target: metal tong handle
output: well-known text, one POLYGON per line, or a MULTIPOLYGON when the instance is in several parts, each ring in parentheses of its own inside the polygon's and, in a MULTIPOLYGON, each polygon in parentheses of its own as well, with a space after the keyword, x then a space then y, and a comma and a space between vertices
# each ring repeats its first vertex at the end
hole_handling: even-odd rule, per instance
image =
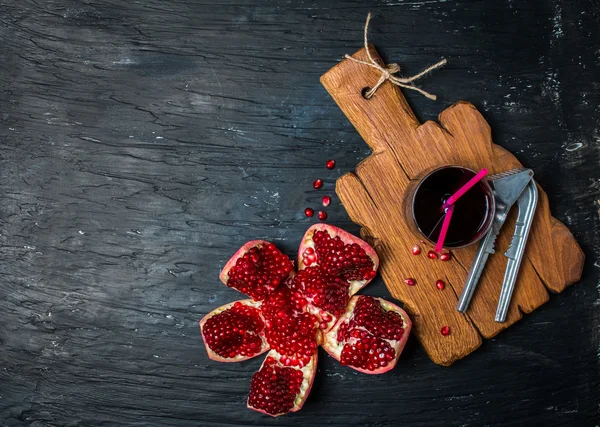
POLYGON ((480 243, 477 251, 471 266, 464 286, 458 301, 457 310, 462 313, 465 313, 468 308, 480 278, 485 266, 490 253, 494 253, 493 246, 499 230, 491 229, 480 243), (492 252, 488 251, 490 247, 492 252))
POLYGON ((508 259, 507 265, 495 317, 495 322, 504 322, 506 318, 523 256, 529 233, 537 205, 538 193, 535 182, 531 181, 523 192, 518 201, 518 208, 519 210, 514 232, 509 249, 504 254, 508 259))

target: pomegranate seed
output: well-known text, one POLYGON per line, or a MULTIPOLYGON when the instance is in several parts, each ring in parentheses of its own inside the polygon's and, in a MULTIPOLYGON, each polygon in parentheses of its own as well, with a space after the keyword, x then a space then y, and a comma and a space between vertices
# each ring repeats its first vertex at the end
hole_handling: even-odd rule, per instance
POLYGON ((449 261, 451 259, 451 255, 450 252, 445 252, 440 255, 440 259, 443 261, 449 261))
POLYGON ((433 259, 437 259, 438 257, 437 253, 435 251, 431 250, 427 253, 428 258, 433 259))
POLYGON ((436 284, 437 289, 442 290, 445 288, 445 284, 444 281, 440 280, 438 280, 437 279, 436 284))
POLYGON ((313 186, 315 189, 319 189, 322 188, 323 184, 323 181, 320 179, 318 179, 314 181, 313 186))
POLYGON ((318 216, 319 220, 323 221, 327 219, 327 213, 324 211, 319 211, 318 216))
POLYGON ((451 331, 449 326, 443 326, 441 329, 441 333, 443 336, 447 336, 449 335, 451 331))
POLYGON ((412 254, 415 255, 419 255, 421 253, 421 249, 418 245, 414 245, 416 246, 413 246, 412 250, 412 254))
POLYGON ((306 217, 312 217, 314 214, 314 212, 312 208, 306 208, 304 212, 306 217))
POLYGON ((326 168, 331 170, 335 168, 335 160, 328 160, 326 163, 326 168))
POLYGON ((331 198, 328 196, 323 196, 322 199, 322 203, 324 207, 328 207, 329 206, 331 202, 331 198))
POLYGON ((407 285, 412 286, 414 286, 416 283, 415 279, 411 278, 407 278, 405 279, 404 280, 404 281, 407 285))

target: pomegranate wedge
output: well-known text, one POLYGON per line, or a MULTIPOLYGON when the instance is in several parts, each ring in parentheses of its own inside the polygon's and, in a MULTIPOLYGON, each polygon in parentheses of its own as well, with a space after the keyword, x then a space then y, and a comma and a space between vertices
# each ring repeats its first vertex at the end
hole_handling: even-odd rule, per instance
POLYGON ((308 229, 303 238, 299 250, 298 273, 291 285, 294 290, 304 294, 309 304, 306 310, 318 316, 321 322, 321 329, 327 331, 334 325, 336 320, 345 310, 351 296, 368 284, 375 277, 379 264, 379 259, 374 249, 364 241, 334 226, 323 224, 316 224, 308 229))
POLYGON ((199 323, 201 333, 210 359, 223 362, 236 362, 249 359, 266 352, 269 348, 265 338, 265 324, 258 303, 249 299, 234 302, 224 305, 210 312, 199 323))
POLYGON ((343 364, 361 372, 369 374, 380 374, 388 371, 395 366, 407 340, 412 324, 408 316, 401 308, 383 299, 360 295, 352 297, 345 313, 329 332, 325 334, 323 347, 330 355, 343 364))
POLYGON ((307 364, 302 367, 290 367, 282 363, 282 356, 272 349, 268 354, 259 371, 252 377, 250 390, 247 404, 248 408, 276 417, 291 412, 295 412, 301 409, 310 392, 316 372, 317 364, 317 350, 313 352, 307 364))
POLYGON ((264 299, 286 279, 293 271, 293 262, 272 244, 262 240, 254 240, 243 245, 226 264, 220 275, 221 281, 228 286, 248 295, 255 300, 259 301, 264 299))
POLYGON ((308 229, 301 242, 299 250, 298 270, 302 270, 308 267, 317 266, 327 275, 341 278, 349 282, 349 295, 353 295, 365 286, 375 277, 379 264, 379 259, 374 249, 363 240, 337 227, 325 224, 315 224, 308 229))

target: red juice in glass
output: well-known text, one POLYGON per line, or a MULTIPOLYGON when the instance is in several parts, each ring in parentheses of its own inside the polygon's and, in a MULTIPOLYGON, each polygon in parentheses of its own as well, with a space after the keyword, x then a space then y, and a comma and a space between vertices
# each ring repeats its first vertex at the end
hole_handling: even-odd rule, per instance
MULTIPOLYGON (((416 182, 409 191, 409 199, 407 217, 417 234, 434 245, 438 239, 445 214, 443 207, 444 202, 476 175, 476 171, 460 166, 445 166, 432 171, 416 182)), ((492 224, 495 211, 495 203, 492 190, 485 178, 476 184, 454 203, 454 211, 445 240, 444 247, 450 249, 467 246, 477 241, 488 232, 492 224)))

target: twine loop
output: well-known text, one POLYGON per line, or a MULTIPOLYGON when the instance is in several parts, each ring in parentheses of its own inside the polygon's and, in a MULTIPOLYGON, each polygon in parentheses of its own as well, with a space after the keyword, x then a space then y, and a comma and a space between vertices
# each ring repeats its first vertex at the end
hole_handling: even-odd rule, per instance
POLYGON ((369 11, 364 28, 364 45, 369 61, 365 61, 359 60, 347 54, 344 57, 358 63, 369 66, 377 70, 381 73, 380 77, 377 83, 363 95, 368 99, 372 97, 379 88, 385 81, 389 81, 394 85, 408 89, 417 91, 429 99, 436 100, 436 95, 427 92, 414 85, 413 82, 428 73, 443 66, 447 63, 446 59, 441 60, 435 64, 428 67, 416 75, 409 77, 396 76, 395 74, 400 72, 401 69, 399 65, 395 63, 388 64, 383 66, 378 63, 372 56, 368 46, 368 29, 371 17, 371 13, 369 11))

